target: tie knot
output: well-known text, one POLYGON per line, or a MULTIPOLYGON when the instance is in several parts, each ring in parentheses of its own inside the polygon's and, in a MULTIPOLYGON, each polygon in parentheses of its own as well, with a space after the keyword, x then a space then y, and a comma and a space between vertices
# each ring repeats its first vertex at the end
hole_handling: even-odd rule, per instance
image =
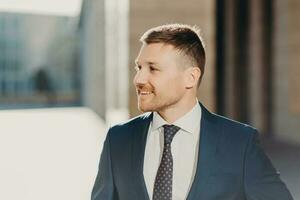
POLYGON ((172 142, 173 138, 180 128, 174 125, 165 125, 163 126, 164 130, 164 140, 165 142, 163 143, 167 144, 170 144, 172 142))

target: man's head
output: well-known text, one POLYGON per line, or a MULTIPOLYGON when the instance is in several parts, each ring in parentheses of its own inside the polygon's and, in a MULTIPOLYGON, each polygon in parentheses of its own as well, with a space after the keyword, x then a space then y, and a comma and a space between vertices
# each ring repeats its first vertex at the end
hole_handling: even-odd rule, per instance
POLYGON ((144 33, 140 40, 143 44, 136 60, 136 68, 137 72, 134 81, 136 87, 138 98, 138 106, 141 111, 160 111, 162 112, 170 108, 173 109, 184 109, 190 105, 195 103, 197 89, 204 72, 205 58, 205 54, 202 42, 197 29, 187 25, 171 24, 153 28, 144 33))
POLYGON ((139 40, 144 44, 162 43, 171 45, 190 61, 191 67, 197 67, 201 70, 201 75, 199 81, 199 85, 201 80, 204 73, 206 57, 205 54, 204 45, 202 39, 200 35, 200 30, 196 26, 192 26, 181 24, 167 24, 169 25, 164 25, 152 28, 145 32, 139 40))

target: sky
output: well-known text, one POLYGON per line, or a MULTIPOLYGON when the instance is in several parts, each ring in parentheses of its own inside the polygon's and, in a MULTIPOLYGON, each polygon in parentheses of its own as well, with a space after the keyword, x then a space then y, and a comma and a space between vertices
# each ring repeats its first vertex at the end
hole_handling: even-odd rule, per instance
POLYGON ((45 14, 49 15, 48 14, 68 16, 75 16, 79 15, 81 6, 82 0, 0 0, 0 12, 4 11, 7 12, 19 12, 24 13, 45 14))

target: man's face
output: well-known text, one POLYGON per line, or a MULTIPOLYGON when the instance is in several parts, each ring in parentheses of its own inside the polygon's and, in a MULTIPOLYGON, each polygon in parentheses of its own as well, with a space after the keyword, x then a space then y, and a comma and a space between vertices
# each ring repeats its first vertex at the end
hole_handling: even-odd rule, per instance
POLYGON ((136 59, 136 74, 134 78, 134 82, 136 89, 138 101, 138 109, 144 112, 151 111, 163 111, 169 108, 174 108, 185 101, 186 88, 185 84, 186 74, 183 66, 180 66, 180 59, 182 56, 173 46, 161 43, 155 43, 151 44, 145 44, 142 46, 138 56, 136 59))

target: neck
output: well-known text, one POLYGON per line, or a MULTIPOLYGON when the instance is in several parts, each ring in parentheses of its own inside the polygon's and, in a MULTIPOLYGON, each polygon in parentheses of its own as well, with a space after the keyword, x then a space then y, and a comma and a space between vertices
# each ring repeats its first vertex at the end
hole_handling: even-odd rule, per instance
POLYGON ((183 116, 187 113, 192 110, 192 109, 198 102, 196 98, 195 97, 193 101, 189 101, 180 105, 175 105, 167 108, 163 110, 158 111, 159 115, 166 121, 171 124, 172 123, 176 121, 178 119, 183 116))

